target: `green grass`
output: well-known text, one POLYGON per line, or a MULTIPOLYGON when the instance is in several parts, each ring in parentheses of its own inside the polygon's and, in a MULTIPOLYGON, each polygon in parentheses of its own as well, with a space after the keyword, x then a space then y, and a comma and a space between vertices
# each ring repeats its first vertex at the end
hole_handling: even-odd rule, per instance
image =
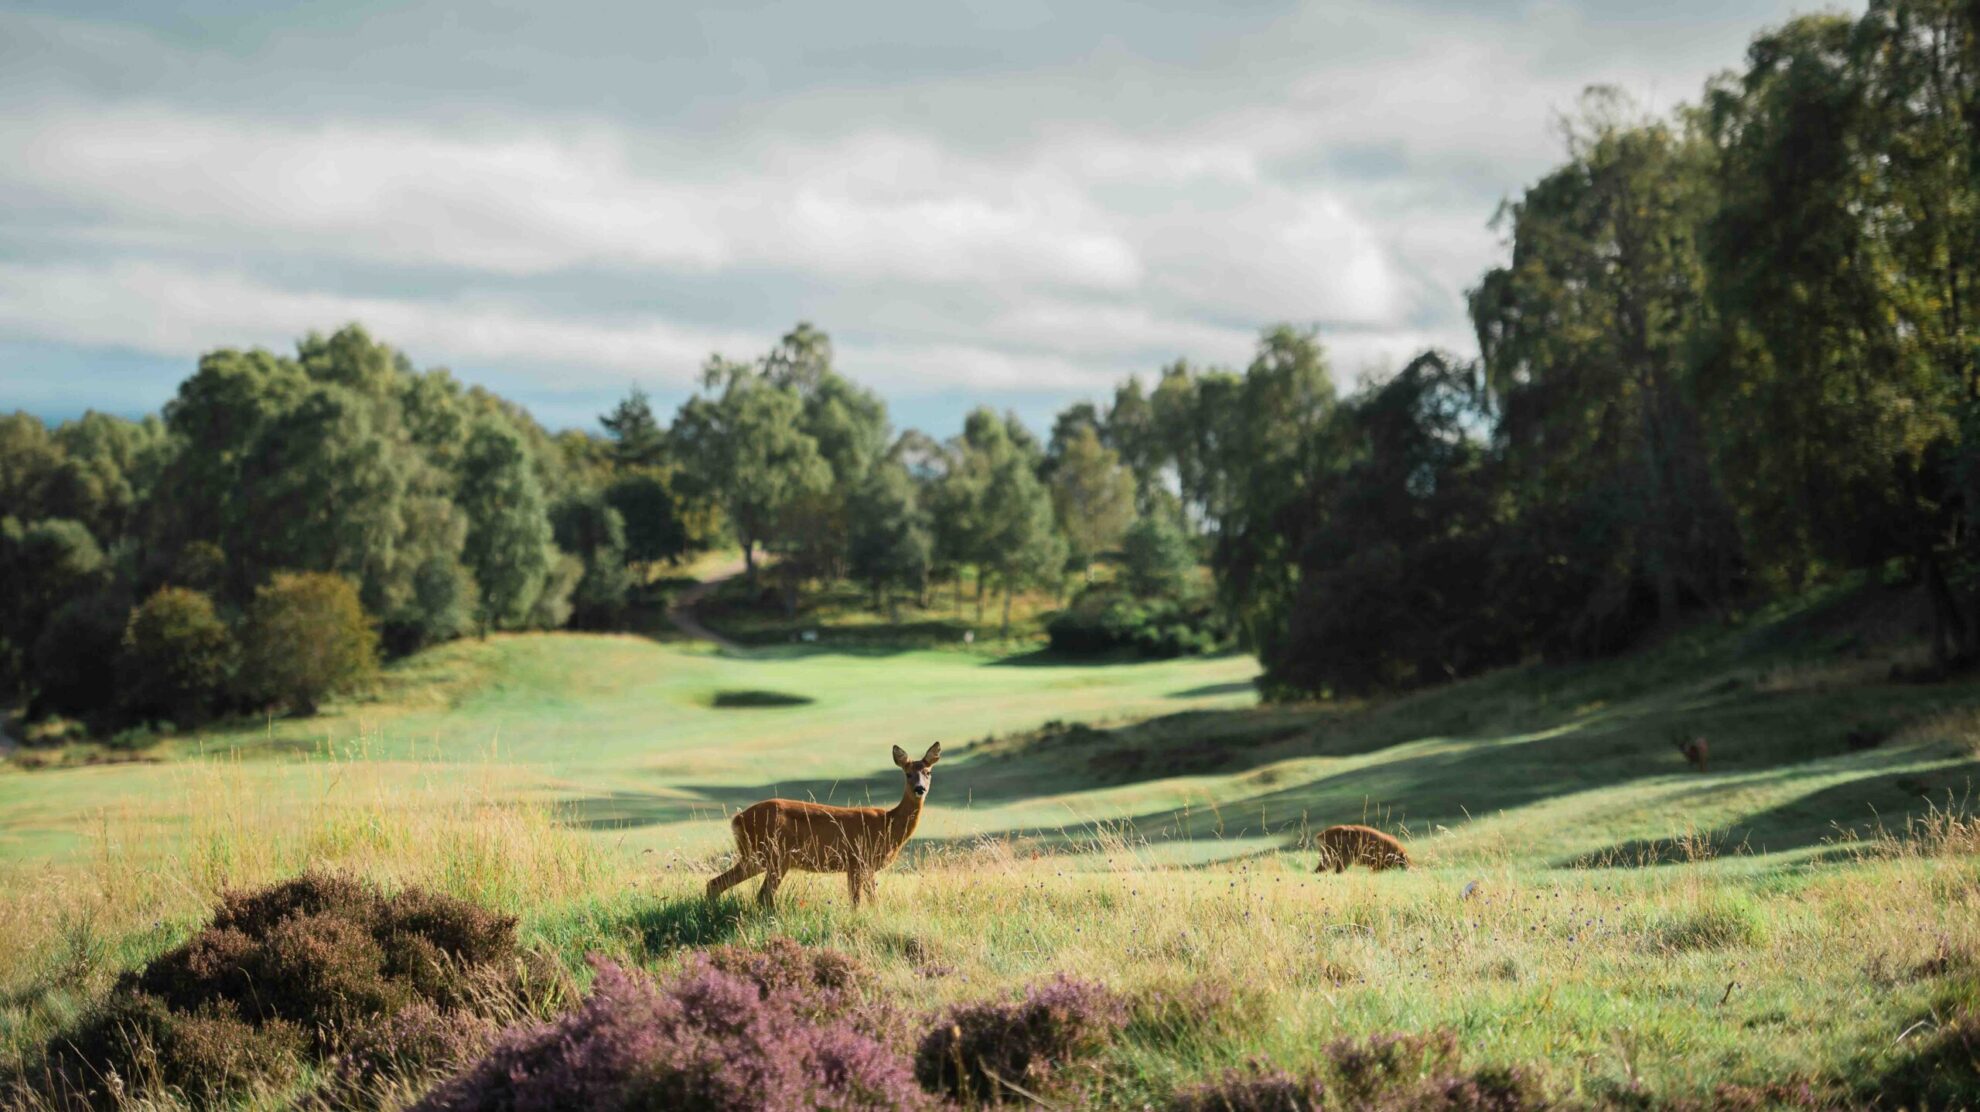
POLYGON ((1341 1034, 1455 1029, 1472 1061, 1533 1066, 1559 1096, 1706 1096, 1713 1084, 1810 1081, 1840 1092, 1901 1070, 1980 995, 1980 839, 1967 806, 1980 761, 1980 684, 1892 684, 1889 665, 1911 649, 1861 635, 1854 595, 1760 615, 1740 630, 1700 629, 1624 661, 1516 670, 1405 698, 1362 704, 1255 707, 1247 658, 1099 665, 867 647, 768 648, 737 657, 629 636, 531 635, 452 645, 396 666, 375 698, 324 715, 171 739, 153 764, 1 772, 0 1049, 23 1054, 110 979, 194 928, 215 890, 326 863, 441 888, 521 914, 526 934, 577 970, 592 951, 661 968, 695 945, 785 935, 854 952, 877 970, 873 990, 929 1007, 995 993, 1061 970, 1129 987, 1230 985, 1242 1012, 1201 1031, 1133 1034, 1111 1051, 1104 1100, 1130 1108, 1260 1054, 1297 1068, 1341 1034), (854 911, 836 877, 794 877, 776 913, 698 897, 726 840, 725 814, 771 794, 855 804, 898 797, 888 747, 946 749, 916 843, 880 880, 878 904, 854 911), (1419 866, 1406 873, 1313 876, 1307 833, 1346 820, 1402 831, 1419 866), (1709 737, 1712 772, 1691 772, 1668 740, 1678 730, 1709 737), (1851 749, 1850 732, 1884 737, 1878 748, 1851 749))
MULTIPOLYGON (((412 781, 498 783, 497 797, 553 804, 568 825, 631 848, 701 846, 727 835, 718 821, 730 810, 776 793, 845 804, 898 795, 888 750, 1031 728, 1052 718, 1113 719, 1183 708, 1238 707, 1255 701, 1246 681, 1256 670, 1250 659, 1065 667, 967 654, 772 647, 737 656, 628 635, 513 635, 451 644, 402 663, 387 673, 376 701, 341 705, 314 719, 280 719, 175 737, 150 754, 166 761, 0 775, 0 855, 16 861, 71 858, 91 851, 89 836, 109 816, 144 820, 169 837, 173 818, 186 810, 186 780, 216 768, 272 798, 307 801, 318 791, 326 760, 399 769, 412 781)), ((1044 800, 1003 801, 996 815, 972 805, 968 777, 960 777, 923 829, 940 837, 995 830, 1001 823, 1062 821, 1073 814, 1044 800)))

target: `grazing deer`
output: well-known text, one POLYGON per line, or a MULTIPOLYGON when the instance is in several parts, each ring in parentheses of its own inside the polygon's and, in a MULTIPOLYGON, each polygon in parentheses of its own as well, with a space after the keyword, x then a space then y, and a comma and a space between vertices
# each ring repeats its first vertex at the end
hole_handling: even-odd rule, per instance
POLYGON ((1689 764, 1702 774, 1708 770, 1709 748, 1706 738, 1701 735, 1686 737, 1680 734, 1671 738, 1672 743, 1683 755, 1689 764))
POLYGON ((1402 845, 1392 836, 1363 825, 1336 825, 1323 830, 1318 837, 1320 856, 1315 872, 1325 872, 1330 866, 1337 875, 1353 864, 1363 864, 1378 872, 1390 868, 1408 868, 1411 860, 1402 845))
POLYGON ((787 871, 846 872, 852 903, 857 906, 863 894, 873 895, 876 872, 892 862, 916 828, 942 746, 932 744, 921 759, 912 762, 899 746, 893 747, 893 759, 906 778, 902 799, 894 808, 834 806, 782 799, 764 800, 737 813, 731 821, 739 857, 731 868, 709 881, 706 894, 710 900, 760 872, 765 875, 757 897, 760 904, 770 906, 787 871))

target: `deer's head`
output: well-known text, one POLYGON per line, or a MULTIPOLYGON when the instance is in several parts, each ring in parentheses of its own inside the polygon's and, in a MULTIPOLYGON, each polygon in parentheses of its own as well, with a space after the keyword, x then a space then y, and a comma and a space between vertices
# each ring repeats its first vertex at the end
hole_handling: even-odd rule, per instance
POLYGON ((917 798, 925 797, 932 782, 932 767, 940 758, 941 747, 939 742, 930 746, 921 759, 910 761, 906 752, 897 745, 893 747, 893 761, 903 770, 909 788, 917 798))

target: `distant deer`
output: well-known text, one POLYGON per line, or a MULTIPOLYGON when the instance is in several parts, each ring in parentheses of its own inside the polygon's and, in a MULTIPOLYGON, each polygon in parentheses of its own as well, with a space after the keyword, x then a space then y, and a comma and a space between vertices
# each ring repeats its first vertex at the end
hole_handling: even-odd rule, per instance
POLYGON ((1377 872, 1392 868, 1408 869, 1411 861, 1404 847, 1392 836, 1364 825, 1336 825, 1323 830, 1318 838, 1320 855, 1316 873, 1332 868, 1335 873, 1342 873, 1350 864, 1362 864, 1377 872))
POLYGON ((1708 771, 1709 747, 1706 738, 1701 735, 1687 737, 1681 734, 1671 737, 1672 744, 1681 752, 1688 763, 1701 773, 1708 771))
POLYGON ((778 798, 759 802, 737 813, 730 821, 739 854, 736 864, 708 882, 707 896, 711 901, 728 889, 760 873, 765 875, 757 896, 759 904, 770 906, 786 872, 846 872, 851 902, 857 907, 862 895, 873 895, 876 872, 892 862, 916 828, 941 750, 939 743, 930 746, 921 759, 913 762, 899 746, 893 747, 893 759, 906 775, 902 800, 894 808, 833 806, 778 798))

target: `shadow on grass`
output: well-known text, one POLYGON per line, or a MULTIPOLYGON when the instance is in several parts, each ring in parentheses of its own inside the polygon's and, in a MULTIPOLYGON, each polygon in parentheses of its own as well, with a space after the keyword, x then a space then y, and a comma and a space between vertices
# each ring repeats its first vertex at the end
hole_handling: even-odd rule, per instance
MULTIPOLYGON (((1047 647, 1003 657, 992 662, 995 666, 1016 667, 1087 667, 1151 663, 1185 658, 1148 656, 1132 648, 1120 648, 1094 653, 1072 653, 1047 647)), ((1237 651, 1225 651, 1186 658, 1194 660, 1219 660, 1248 655, 1237 651)), ((1247 682, 1237 685, 1237 689, 1248 690, 1252 685, 1247 682)), ((1175 697, 1186 697, 1191 692, 1176 693, 1175 697)), ((1211 685, 1220 689, 1228 685, 1211 685)))
MULTIPOLYGON (((692 821, 718 821, 745 807, 774 797, 843 806, 891 806, 898 802, 903 782, 898 772, 892 771, 869 778, 830 780, 791 780, 751 786, 674 784, 672 795, 624 790, 567 800, 557 806, 558 821, 567 826, 592 831, 624 830, 692 821)), ((942 778, 938 769, 936 791, 940 794, 942 778)))
POLYGON ((709 701, 710 706, 721 709, 768 708, 781 708, 808 705, 817 701, 811 697, 799 694, 766 690, 721 690, 713 693, 709 701))
POLYGON ((1859 851, 1848 839, 1883 829, 1899 839, 1908 838, 1907 819, 1922 815, 1935 806, 1971 814, 1971 807, 1963 803, 1980 773, 1980 760, 1923 772, 1911 771, 1856 778, 1824 788, 1710 831, 1653 839, 1632 840, 1555 863, 1568 868, 1645 867, 1684 863, 1743 853, 1774 853, 1833 843, 1822 855, 1825 859, 1849 857, 1859 851))
MULTIPOLYGON (((1340 822, 1405 823, 1415 831, 1462 825, 1475 815, 1514 810, 1555 797, 1689 775, 1663 736, 1673 712, 1694 719, 1695 708, 1651 700, 1633 707, 1597 712, 1540 733, 1502 738, 1424 738, 1419 749, 1376 762, 1352 761, 1344 767, 1259 768, 1248 782, 1264 790, 1235 798, 1150 810, 1104 824, 1146 844, 1289 836, 1340 822)), ((1921 774, 1901 768, 1933 760, 1931 748, 1910 747, 1853 754, 1811 751, 1804 726, 1815 709, 1840 705, 1824 698, 1766 724, 1728 708, 1726 725, 1747 733, 1736 748, 1732 728, 1723 731, 1729 776, 1714 775, 1689 791, 1687 805, 1804 779, 1851 777, 1706 835, 1665 840, 1619 845, 1554 865, 1613 866, 1698 856, 1695 843, 1708 840, 1723 853, 1745 844, 1753 852, 1778 852, 1817 845, 1835 835, 1834 819, 1870 818, 1874 808, 1893 829, 1903 825, 1902 811, 1923 812, 1922 786, 1939 798, 1980 772, 1980 761, 1921 774)), ((1302 756, 1356 756, 1383 747, 1363 738, 1318 735, 1292 738, 1225 761, 1212 772, 1229 776, 1263 760, 1302 756)), ((1013 827, 1000 833, 1040 852, 1078 852, 1093 846, 1097 833, 1091 825, 1013 827)), ((1107 770, 1130 779, 1160 768, 1191 775, 1195 752, 1185 731, 1166 756, 1126 768, 1130 750, 1114 749, 1123 765, 1107 770)), ((1086 753, 1105 752, 1120 742, 1096 736, 1086 753)), ((1056 761, 1063 780, 1070 752, 1056 761)))
POLYGON ((1183 699, 1219 696, 1223 695, 1252 693, 1256 691, 1256 685, 1250 681, 1236 681, 1205 685, 1168 693, 1166 697, 1173 699, 1183 699))
POLYGON ((627 915, 620 925, 638 940, 642 956, 648 959, 663 957, 682 949, 698 949, 728 941, 740 934, 749 905, 735 899, 708 901, 698 896, 663 901, 640 908, 627 915))

